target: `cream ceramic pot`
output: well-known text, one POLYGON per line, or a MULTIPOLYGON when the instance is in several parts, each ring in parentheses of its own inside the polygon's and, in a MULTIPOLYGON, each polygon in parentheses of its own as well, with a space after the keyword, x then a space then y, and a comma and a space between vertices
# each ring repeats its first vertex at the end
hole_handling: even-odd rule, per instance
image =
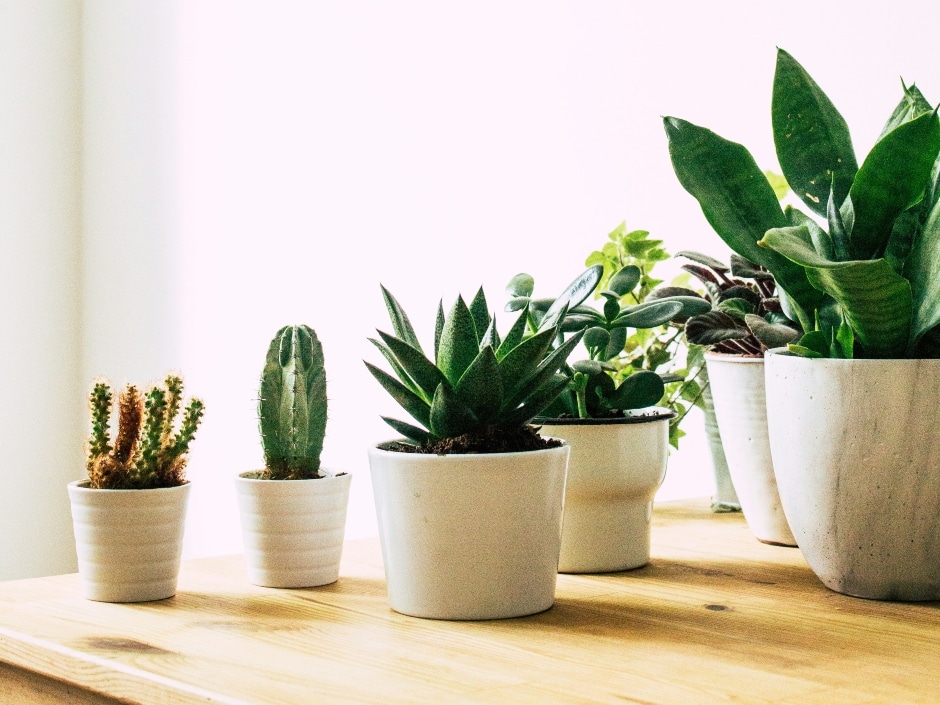
POLYGON ((592 573, 628 570, 648 564, 650 557, 652 503, 656 492, 664 480, 667 465, 669 420, 675 415, 667 410, 656 410, 645 415, 641 412, 622 419, 539 419, 547 434, 566 440, 571 447, 559 565, 559 571, 566 573, 592 573))
POLYGON ((369 449, 369 460, 390 605, 396 611, 418 617, 459 620, 476 620, 515 617, 544 611, 553 605, 559 553, 565 482, 569 448, 565 445, 556 448, 516 453, 449 455, 417 454, 385 450, 380 446, 369 449))
POLYGON ((351 475, 327 473, 325 477, 306 480, 261 480, 254 477, 259 473, 244 473, 235 479, 249 581, 260 586, 286 588, 315 587, 337 581, 342 551, 351 475))
POLYGON ((68 484, 82 592, 87 599, 106 602, 138 602, 165 599, 176 593, 190 483, 170 488, 135 490, 90 489, 85 480, 68 484))
POLYGON ((762 542, 787 546, 796 545, 780 501, 770 448, 765 398, 764 359, 713 353, 707 353, 705 357, 717 421, 730 474, 744 515, 751 532, 762 542))
POLYGON ((806 561, 826 586, 840 593, 875 599, 917 601, 940 599, 940 434, 937 429, 936 407, 940 394, 940 360, 869 360, 807 359, 772 351, 765 357, 768 422, 772 455, 783 507, 806 561))

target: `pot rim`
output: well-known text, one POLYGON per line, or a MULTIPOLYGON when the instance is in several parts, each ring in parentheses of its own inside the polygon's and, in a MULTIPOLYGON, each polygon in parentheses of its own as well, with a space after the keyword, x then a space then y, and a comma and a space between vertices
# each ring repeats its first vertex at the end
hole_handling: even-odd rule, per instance
MULTIPOLYGON (((785 347, 769 349, 764 355, 793 360, 805 361, 805 364, 824 365, 846 365, 871 366, 888 364, 899 365, 917 365, 925 363, 940 366, 940 359, 936 358, 852 358, 848 359, 842 358, 809 358, 790 353, 785 347)), ((802 361, 795 364, 804 364, 802 361)))
POLYGON ((590 426, 611 425, 628 425, 643 424, 661 421, 667 421, 677 417, 677 412, 661 407, 651 407, 644 411, 639 412, 634 415, 634 410, 632 410, 624 417, 582 418, 538 417, 532 420, 532 425, 545 426, 580 425, 590 426))
POLYGON ((320 471, 328 474, 321 477, 313 478, 307 478, 295 480, 279 480, 263 479, 256 477, 249 477, 251 475, 263 472, 263 470, 253 470, 243 472, 236 476, 236 481, 250 483, 269 483, 294 482, 301 483, 310 482, 325 481, 346 477, 352 478, 351 473, 345 471, 341 472, 337 472, 326 468, 320 468, 320 471))
POLYGON ((184 487, 188 487, 191 483, 189 480, 185 480, 182 484, 170 487, 144 488, 135 488, 115 489, 105 488, 93 489, 88 486, 90 481, 87 477, 80 480, 76 480, 68 483, 68 487, 81 492, 106 493, 150 492, 157 491, 177 491, 184 487))
MULTIPOLYGON (((751 363, 763 363, 765 358, 763 355, 758 357, 741 354, 737 354, 707 351, 704 354, 707 359, 711 358, 717 360, 744 364, 751 363)), ((773 350, 786 350, 786 348, 776 348, 773 350)))
POLYGON ((383 447, 393 443, 409 443, 407 438, 397 438, 375 443, 369 448, 369 452, 387 454, 397 457, 403 456, 416 459, 433 459, 452 458, 457 460, 486 458, 490 459, 511 458, 516 456, 543 453, 547 454, 561 452, 571 445, 563 439, 549 437, 542 437, 560 441, 561 446, 531 450, 494 453, 457 453, 445 454, 409 453, 389 450, 383 447))

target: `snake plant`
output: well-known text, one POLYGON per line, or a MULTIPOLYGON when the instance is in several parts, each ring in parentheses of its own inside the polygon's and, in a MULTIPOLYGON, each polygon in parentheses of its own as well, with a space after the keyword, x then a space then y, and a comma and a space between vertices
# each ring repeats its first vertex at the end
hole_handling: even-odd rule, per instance
POLYGON ((903 97, 891 113, 876 143, 859 164, 845 119, 803 67, 783 49, 778 51, 770 119, 782 174, 809 211, 780 206, 771 187, 746 148, 704 128, 673 117, 663 118, 673 166, 682 186, 698 200, 711 226, 736 253, 772 272, 782 293, 783 310, 807 332, 790 350, 809 357, 940 358, 940 168, 940 118, 916 86, 903 86, 903 97))

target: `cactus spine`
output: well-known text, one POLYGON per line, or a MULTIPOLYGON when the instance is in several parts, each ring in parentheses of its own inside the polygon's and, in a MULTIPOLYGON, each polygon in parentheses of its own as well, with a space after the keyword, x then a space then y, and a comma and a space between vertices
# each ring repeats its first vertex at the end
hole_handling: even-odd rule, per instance
POLYGON ((183 384, 180 376, 170 374, 162 386, 152 386, 143 396, 135 385, 126 385, 118 396, 118 429, 113 445, 110 440, 109 427, 113 396, 110 384, 104 380, 97 380, 90 395, 89 404, 92 419, 86 466, 91 487, 97 489, 141 489, 177 486, 185 482, 184 471, 188 450, 204 412, 204 403, 193 398, 186 407, 177 432, 174 426, 181 406, 183 384))
POLYGON ((261 380, 258 409, 260 431, 266 466, 264 477, 277 480, 320 478, 319 469, 327 418, 326 382, 322 347, 313 329, 304 325, 281 328, 270 344, 261 380))

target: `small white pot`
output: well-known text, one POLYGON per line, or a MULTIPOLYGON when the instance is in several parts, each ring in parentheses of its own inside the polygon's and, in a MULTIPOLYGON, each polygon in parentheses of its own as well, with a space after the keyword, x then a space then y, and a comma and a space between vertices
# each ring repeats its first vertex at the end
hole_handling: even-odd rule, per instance
POLYGON ((236 478, 236 488, 249 581, 258 586, 285 588, 315 587, 337 581, 342 552, 351 475, 327 473, 323 478, 304 480, 259 480, 256 472, 247 472, 236 478))
POLYGON ((663 409, 655 415, 636 415, 620 419, 540 419, 536 422, 545 427, 548 434, 566 440, 571 447, 566 493, 559 571, 565 573, 595 573, 621 571, 640 567, 649 563, 650 553, 652 503, 656 492, 663 482, 667 466, 669 423, 674 414, 663 409))
POLYGON ((140 490, 89 489, 87 481, 75 481, 68 485, 82 592, 87 599, 106 602, 138 602, 165 599, 176 594, 187 502, 190 490, 189 482, 178 487, 140 490))
POLYGON ((783 506, 798 543, 811 568, 827 587, 845 594, 874 599, 917 601, 940 599, 940 435, 937 431, 936 408, 940 393, 940 360, 809 359, 770 352, 766 358, 767 411, 771 446, 783 506))
POLYGON ((779 496, 768 436, 765 396, 764 359, 714 353, 706 353, 705 358, 721 437, 731 476, 748 526, 757 539, 765 543, 795 547, 796 541, 788 524, 779 496))
POLYGON ((418 617, 458 620, 476 620, 515 617, 544 611, 553 605, 558 565, 566 473, 569 448, 565 445, 556 448, 514 453, 443 455, 402 453, 374 447, 368 451, 390 605, 395 611, 418 617))

